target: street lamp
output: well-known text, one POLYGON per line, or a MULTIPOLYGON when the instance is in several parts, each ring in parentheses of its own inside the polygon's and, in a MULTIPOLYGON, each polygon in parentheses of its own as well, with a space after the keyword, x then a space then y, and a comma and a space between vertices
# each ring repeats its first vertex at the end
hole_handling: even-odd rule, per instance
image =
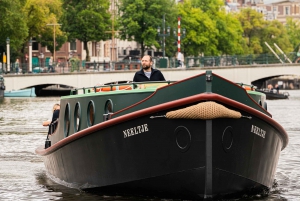
POLYGON ((8 36, 6 40, 7 48, 7 59, 6 57, 7 63, 7 71, 9 74, 10 70, 10 40, 8 36))
POLYGON ((43 65, 43 61, 44 55, 42 51, 40 54, 41 61, 40 63, 40 67, 41 67, 45 66, 43 65))
POLYGON ((32 42, 31 37, 28 44, 29 44, 29 67, 28 72, 31 73, 32 71, 32 42))
POLYGON ((47 24, 47 26, 53 26, 53 62, 55 62, 55 52, 56 44, 55 46, 56 41, 55 36, 56 36, 55 31, 55 27, 57 26, 61 26, 61 24, 47 24))
POLYGON ((170 36, 170 27, 167 27, 167 32, 166 34, 165 25, 165 15, 164 13, 163 18, 162 26, 163 30, 162 29, 163 33, 161 33, 161 31, 160 27, 157 28, 158 36, 163 38, 162 46, 163 52, 163 57, 165 57, 165 38, 166 36, 170 36))
POLYGON ((97 42, 96 47, 98 59, 98 64, 100 61, 100 57, 99 59, 100 55, 100 44, 101 43, 97 42))

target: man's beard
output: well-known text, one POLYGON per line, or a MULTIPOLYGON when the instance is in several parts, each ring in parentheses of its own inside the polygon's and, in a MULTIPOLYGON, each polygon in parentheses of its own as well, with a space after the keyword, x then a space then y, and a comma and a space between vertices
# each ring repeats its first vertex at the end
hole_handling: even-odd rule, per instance
POLYGON ((145 65, 147 66, 143 66, 144 71, 145 70, 147 70, 152 66, 148 65, 145 65))

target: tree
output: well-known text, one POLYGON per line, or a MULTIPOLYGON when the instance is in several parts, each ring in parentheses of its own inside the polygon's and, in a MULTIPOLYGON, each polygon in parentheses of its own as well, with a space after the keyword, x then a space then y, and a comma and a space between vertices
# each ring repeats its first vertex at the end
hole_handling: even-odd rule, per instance
POLYGON ((183 2, 185 3, 179 5, 179 15, 182 16, 182 22, 183 26, 187 29, 187 36, 183 41, 183 45, 185 48, 185 55, 191 55, 198 56, 199 54, 210 55, 237 54, 241 54, 243 52, 242 43, 243 45, 242 31, 243 31, 239 21, 231 13, 227 14, 225 11, 223 2, 219 0, 208 1, 206 0, 187 0, 183 2))
MULTIPOLYGON (((119 16, 118 23, 120 30, 120 38, 138 42, 141 46, 141 55, 143 56, 146 49, 150 49, 154 46, 158 48, 160 47, 159 41, 160 39, 157 33, 157 28, 159 25, 162 29, 162 18, 165 13, 165 24, 166 26, 174 24, 175 21, 177 21, 175 1, 171 0, 121 0, 119 7, 119 16)), ((167 44, 171 44, 175 40, 170 38, 174 36, 172 34, 171 37, 166 37, 167 44)), ((171 54, 171 51, 167 51, 171 54)))
POLYGON ((62 29, 68 33, 68 40, 73 41, 77 39, 83 42, 86 53, 86 61, 90 61, 88 46, 87 47, 88 41, 97 41, 104 40, 108 39, 107 31, 111 30, 111 15, 109 11, 110 0, 84 0, 86 1, 78 0, 64 0, 63 7, 65 8, 64 13, 62 20, 62 29))
POLYGON ((289 52, 293 51, 293 45, 290 43, 289 36, 285 27, 282 23, 277 20, 274 20, 270 21, 266 21, 264 28, 262 29, 262 33, 260 36, 261 45, 263 46, 263 53, 265 53, 270 52, 270 51, 265 44, 266 41, 269 45, 275 47, 273 48, 278 54, 282 54, 281 53, 274 45, 275 42, 280 48, 283 52, 289 52))
MULTIPOLYGON (((52 26, 47 26, 50 24, 57 24, 61 17, 63 12, 62 8, 62 4, 61 0, 49 0, 45 1, 35 0, 27 0, 25 4, 23 9, 25 14, 26 14, 27 24, 29 28, 28 32, 29 32, 28 38, 24 42, 24 47, 31 38, 35 38, 43 47, 47 46, 48 50, 53 54, 54 50, 54 35, 53 37, 54 27, 52 26)), ((62 46, 67 40, 66 34, 60 30, 60 26, 55 26, 55 37, 56 39, 55 50, 59 50, 62 46)))
POLYGON ((286 24, 285 26, 287 33, 288 37, 289 35, 289 40, 293 48, 294 53, 295 52, 299 51, 300 39, 300 20, 295 19, 291 18, 287 18, 286 24))
POLYGON ((212 21, 207 12, 203 12, 199 7, 192 5, 191 1, 185 1, 184 3, 179 5, 179 14, 182 20, 182 27, 185 27, 187 31, 187 36, 183 39, 182 43, 184 47, 184 52, 186 56, 190 55, 197 56, 202 53, 206 55, 212 55, 217 51, 216 40, 216 36, 218 33, 216 29, 216 25, 214 21, 212 21))
POLYGON ((216 38, 218 42, 217 43, 217 48, 218 52, 222 55, 224 54, 229 55, 239 54, 243 54, 244 52, 243 46, 245 45, 245 41, 243 37, 242 38, 243 32, 243 30, 241 25, 237 18, 236 18, 231 14, 233 13, 225 13, 225 11, 224 10, 220 10, 216 15, 217 17, 213 18, 216 20, 216 28, 218 31, 216 38))
POLYGON ((263 48, 260 42, 260 36, 262 32, 262 30, 265 26, 265 21, 263 18, 263 14, 256 11, 250 8, 244 8, 246 9, 241 9, 241 11, 237 14, 237 18, 238 18, 241 24, 244 31, 243 35, 244 37, 247 41, 245 48, 245 52, 249 54, 259 54, 263 52, 263 48))
POLYGON ((245 52, 249 54, 254 54, 269 53, 271 52, 264 42, 266 42, 270 45, 275 52, 279 53, 281 52, 274 47, 274 43, 281 46, 280 47, 284 52, 291 51, 292 47, 286 30, 282 24, 278 20, 268 21, 264 20, 262 13, 260 13, 250 8, 246 8, 241 10, 241 11, 237 16, 242 25, 244 32, 244 36, 247 41, 247 45, 245 47, 245 52))
MULTIPOLYGON (((19 11, 22 10, 22 5, 21 5, 19 0, 12 1, 10 0, 1 0, 0 7, 0 17, 1 21, 0 26, 0 54, 7 51, 6 50, 6 40, 9 36, 10 41, 11 57, 11 61, 15 62, 15 59, 18 55, 18 50, 21 45, 25 39, 28 35, 28 28, 24 17, 24 13, 19 11)), ((1 57, 0 61, 2 61, 2 54, 1 57)))

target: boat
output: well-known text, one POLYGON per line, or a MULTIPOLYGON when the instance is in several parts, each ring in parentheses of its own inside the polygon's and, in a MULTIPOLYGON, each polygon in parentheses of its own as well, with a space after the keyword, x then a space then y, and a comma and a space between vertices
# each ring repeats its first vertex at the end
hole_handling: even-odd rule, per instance
POLYGON ((265 94, 266 95, 266 99, 270 100, 283 99, 289 99, 289 95, 290 96, 288 92, 277 92, 277 90, 273 89, 274 90, 264 89, 256 89, 256 90, 265 94))
POLYGON ((0 75, 0 98, 3 97, 4 97, 4 92, 5 88, 4 79, 2 75, 0 75))
POLYGON ((4 91, 4 97, 34 97, 36 96, 35 92, 35 88, 33 87, 30 88, 18 90, 4 91))
POLYGON ((119 194, 141 195, 168 198, 191 199, 206 199, 236 196, 246 192, 262 192, 273 185, 276 169, 281 152, 288 144, 288 135, 281 125, 275 121, 267 110, 267 104, 265 94, 252 90, 246 90, 243 84, 234 83, 210 71, 206 72, 178 81, 131 83, 122 84, 125 88, 118 85, 107 85, 88 87, 72 90, 71 95, 61 97, 60 104, 60 116, 56 130, 35 150, 36 154, 42 157, 47 174, 54 181, 69 187, 95 192, 109 192, 119 194))

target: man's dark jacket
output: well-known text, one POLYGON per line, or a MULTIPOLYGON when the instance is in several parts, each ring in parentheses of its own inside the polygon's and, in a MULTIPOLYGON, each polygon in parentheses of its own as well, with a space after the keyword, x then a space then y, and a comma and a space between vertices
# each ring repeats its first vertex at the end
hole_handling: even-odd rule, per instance
POLYGON ((139 70, 141 71, 136 72, 134 78, 133 77, 133 82, 138 82, 155 81, 165 81, 165 79, 163 75, 159 70, 151 68, 151 74, 150 79, 145 75, 143 69, 139 70))

